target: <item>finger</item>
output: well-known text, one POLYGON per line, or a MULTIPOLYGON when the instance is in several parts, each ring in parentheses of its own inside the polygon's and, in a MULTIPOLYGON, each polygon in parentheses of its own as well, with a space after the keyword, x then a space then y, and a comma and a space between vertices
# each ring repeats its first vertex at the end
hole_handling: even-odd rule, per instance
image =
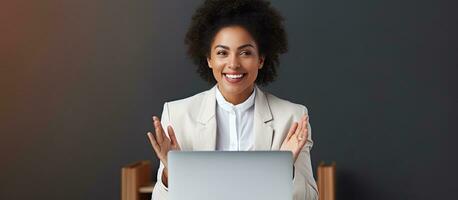
POLYGON ((298 148, 297 151, 298 152, 300 153, 302 150, 302 149, 305 145, 307 140, 305 139, 301 140, 300 139, 298 147, 296 148, 298 148))
POLYGON ((176 137, 175 132, 172 127, 173 126, 168 126, 167 129, 169 134, 170 140, 172 144, 172 146, 176 146, 174 147, 178 146, 178 142, 176 137))
POLYGON ((176 150, 180 150, 180 147, 176 138, 176 136, 172 127, 172 126, 169 125, 168 128, 168 133, 171 140, 172 147, 173 146, 174 146, 176 150))
POLYGON ((162 150, 161 149, 156 140, 154 137, 154 135, 150 132, 148 132, 147 135, 151 144, 153 148, 156 153, 156 154, 160 154, 158 153, 162 150))
POLYGON ((294 122, 291 126, 289 131, 288 132, 286 139, 286 141, 291 140, 289 139, 293 136, 293 132, 294 134, 298 126, 298 123, 296 122, 294 122))
MULTIPOLYGON (((303 143, 304 143, 304 145, 307 140, 308 130, 309 129, 305 128, 298 134, 297 140, 298 138, 299 143, 303 143)), ((307 124, 303 125, 306 126, 306 125, 307 124)))
POLYGON ((307 115, 304 121, 305 121, 305 126, 303 127, 306 127, 304 128, 308 130, 309 126, 309 116, 307 115))
POLYGON ((152 124, 154 128, 155 126, 155 121, 160 119, 156 116, 152 116, 152 124))
POLYGON ((308 121, 308 116, 304 117, 302 129, 300 133, 299 134, 298 139, 298 143, 297 152, 301 152, 307 141, 308 127, 307 125, 308 121))
POLYGON ((308 116, 304 115, 302 122, 302 129, 301 129, 299 134, 298 135, 298 140, 301 141, 306 139, 307 138, 306 133, 308 129, 307 122, 308 124, 308 116))
POLYGON ((157 141, 158 144, 162 143, 164 139, 163 134, 164 136, 162 126, 158 117, 154 116, 153 117, 153 124, 155 128, 155 132, 157 141))
POLYGON ((309 118, 308 114, 305 118, 304 123, 304 138, 307 139, 308 137, 309 122, 309 118))
POLYGON ((161 121, 160 122, 159 118, 156 118, 156 120, 157 126, 158 126, 163 140, 164 140, 168 139, 168 135, 167 137, 166 133, 163 128, 161 121))
POLYGON ((297 140, 298 134, 299 136, 301 129, 302 131, 303 123, 303 117, 301 117, 301 119, 296 123, 298 123, 298 127, 297 127, 296 131, 295 131, 293 136, 295 136, 297 140))
POLYGON ((302 149, 305 144, 306 144, 308 139, 307 140, 308 136, 308 128, 304 129, 304 130, 302 134, 303 135, 300 141, 300 146, 301 146, 300 150, 302 149))

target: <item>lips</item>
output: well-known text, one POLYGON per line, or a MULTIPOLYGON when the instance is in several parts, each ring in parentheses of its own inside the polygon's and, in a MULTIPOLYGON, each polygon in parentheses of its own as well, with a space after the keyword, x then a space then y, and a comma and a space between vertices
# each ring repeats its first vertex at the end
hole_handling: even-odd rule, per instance
POLYGON ((246 75, 246 73, 223 73, 224 78, 229 82, 232 83, 236 83, 241 81, 246 75))

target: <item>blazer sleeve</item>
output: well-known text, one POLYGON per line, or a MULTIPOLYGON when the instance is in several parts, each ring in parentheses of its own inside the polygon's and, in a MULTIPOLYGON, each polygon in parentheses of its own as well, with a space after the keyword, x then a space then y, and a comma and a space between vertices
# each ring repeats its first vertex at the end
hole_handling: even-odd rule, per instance
MULTIPOLYGON (((310 123, 308 123, 308 136, 307 141, 294 164, 293 192, 293 200, 318 200, 318 193, 317 186, 315 180, 313 176, 313 172, 311 164, 310 153, 313 143, 310 123)), ((304 105, 303 110, 303 114, 308 114, 307 108, 304 105)))
MULTIPOLYGON (((163 184, 162 179, 162 175, 164 168, 164 166, 162 162, 160 162, 158 171, 157 176, 157 181, 154 187, 152 194, 152 200, 167 200, 168 188, 163 184)), ((164 105, 164 106, 161 118, 161 123, 167 136, 168 136, 167 129, 166 127, 170 124, 170 118, 168 110, 168 106, 167 101, 164 105)))

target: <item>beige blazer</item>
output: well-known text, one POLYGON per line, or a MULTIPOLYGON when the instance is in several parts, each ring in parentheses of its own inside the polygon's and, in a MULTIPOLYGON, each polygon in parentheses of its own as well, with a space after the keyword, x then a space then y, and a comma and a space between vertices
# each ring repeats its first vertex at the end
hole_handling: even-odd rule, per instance
MULTIPOLYGON (((215 112, 216 104, 216 99, 215 95, 216 85, 211 89, 187 98, 175 101, 165 103, 161 119, 162 124, 165 130, 169 124, 173 127, 179 144, 182 150, 194 151, 205 150, 215 150, 216 144, 217 125, 215 112)), ((305 106, 297 104, 284 100, 262 91, 256 86, 256 90, 254 114, 254 132, 255 150, 279 150, 284 139, 292 123, 298 121, 304 113, 308 112, 305 106)), ((318 200, 318 190, 313 175, 310 157, 310 151, 313 145, 311 134, 311 127, 309 127, 308 140, 294 165, 295 167, 293 182, 293 193, 294 200, 318 200)), ((162 172, 164 167, 161 162, 157 176, 157 182, 154 188, 152 196, 152 200, 167 200, 167 189, 162 183, 162 172)))

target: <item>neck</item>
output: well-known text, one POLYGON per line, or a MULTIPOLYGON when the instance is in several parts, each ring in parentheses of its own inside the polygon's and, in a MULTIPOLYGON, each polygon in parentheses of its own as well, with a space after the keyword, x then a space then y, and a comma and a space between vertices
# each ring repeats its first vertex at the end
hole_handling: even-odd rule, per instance
POLYGON ((252 85, 243 91, 239 93, 231 93, 224 91, 221 90, 219 86, 218 87, 218 88, 225 99, 228 102, 234 105, 237 105, 245 101, 249 98, 252 93, 254 89, 254 84, 252 85))

